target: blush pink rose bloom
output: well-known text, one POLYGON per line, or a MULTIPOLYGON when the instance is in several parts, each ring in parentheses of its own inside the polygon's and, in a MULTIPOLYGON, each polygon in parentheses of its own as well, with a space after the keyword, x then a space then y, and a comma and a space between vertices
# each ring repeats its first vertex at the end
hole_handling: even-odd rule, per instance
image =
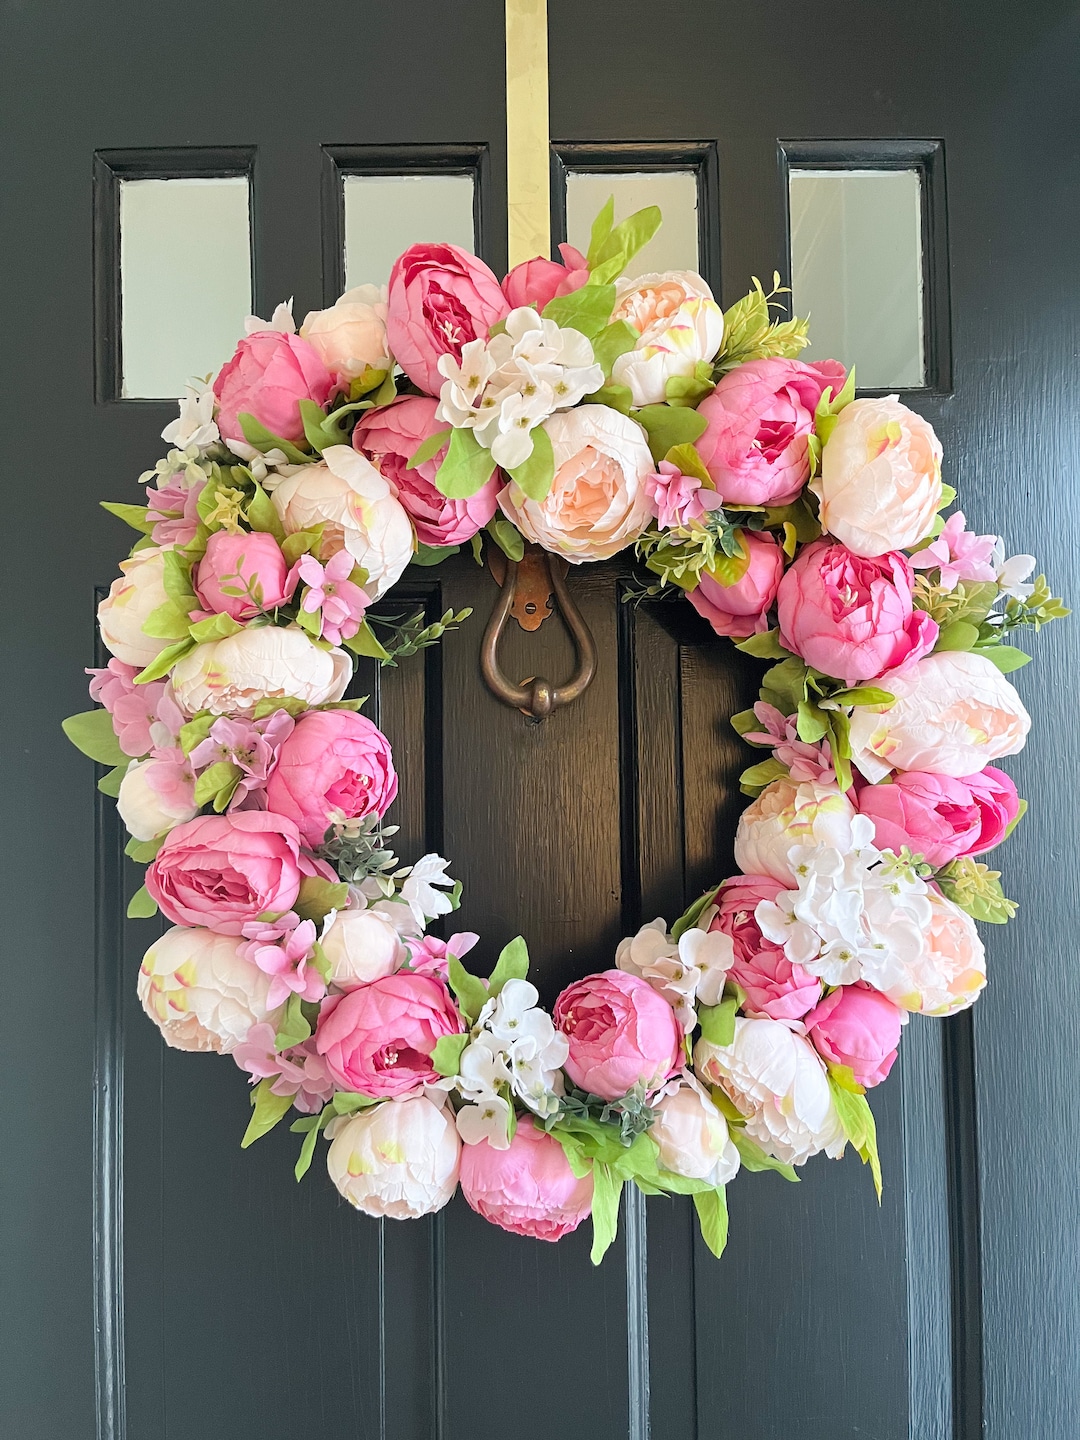
POLYGON ((241 936, 244 925, 266 911, 281 913, 290 911, 298 893, 302 875, 299 831, 289 818, 262 811, 238 811, 228 815, 202 815, 172 829, 146 873, 145 886, 164 915, 176 924, 207 928, 220 934, 241 936))
POLYGON ((566 243, 558 245, 563 264, 541 257, 536 257, 515 266, 502 282, 502 290, 511 309, 533 304, 540 312, 555 297, 572 293, 587 283, 589 275, 586 257, 574 247, 566 243))
POLYGON ((233 356, 216 376, 213 388, 218 401, 217 423, 223 439, 244 441, 238 415, 249 413, 271 433, 290 441, 298 441, 305 435, 298 401, 307 398, 322 406, 328 398, 334 385, 331 376, 314 348, 299 336, 273 330, 261 330, 241 340, 233 356))
POLYGON ((463 544, 492 520, 503 479, 498 469, 480 490, 466 499, 449 499, 436 489, 434 481, 446 447, 411 471, 406 466, 423 440, 444 426, 435 420, 438 401, 427 396, 399 397, 392 405, 367 412, 353 431, 353 446, 368 458, 395 487, 399 501, 411 517, 420 543, 440 547, 463 544))
POLYGON ((804 549, 783 577, 778 589, 777 604, 781 643, 815 668, 852 686, 906 668, 930 652, 938 639, 938 625, 929 615, 912 607, 914 575, 907 558, 896 551, 874 559, 859 558, 842 545, 820 539, 804 549))
POLYGON ((271 534, 259 532, 233 534, 220 530, 209 536, 204 556, 199 561, 194 572, 195 593, 202 607, 211 613, 224 613, 241 622, 252 619, 262 611, 269 611, 291 599, 297 583, 297 571, 288 567, 279 545, 271 534))
POLYGON ((609 1101, 620 1097, 640 1083, 649 1091, 665 1081, 679 1064, 682 1031, 672 1008, 647 981, 615 969, 593 974, 567 988, 559 995, 554 1012, 555 1024, 566 1036, 570 1050, 564 1068, 575 1086, 609 1101))
POLYGON ((686 593, 686 598, 717 634, 737 638, 746 638, 767 628, 766 615, 776 596, 784 571, 784 556, 781 547, 772 537, 743 532, 743 542, 749 550, 750 558, 746 571, 734 584, 725 585, 708 569, 702 569, 697 587, 686 593))
POLYGON ((741 364, 722 378, 713 392, 697 408, 709 426, 695 444, 723 500, 728 505, 782 505, 795 499, 810 476, 809 437, 813 430, 814 413, 826 387, 835 394, 844 386, 845 370, 839 362, 828 360, 810 364, 795 359, 767 358, 741 364))
POLYGON ((784 886, 775 878, 751 875, 733 877, 725 881, 715 899, 716 913, 707 928, 721 931, 732 940, 735 958, 728 975, 746 992, 745 1013, 776 1020, 798 1020, 817 1003, 821 995, 821 980, 789 960, 784 950, 763 936, 755 918, 756 905, 764 900, 774 901, 784 886))
POLYGON ((368 718, 347 710, 312 711, 302 716, 279 750, 277 762, 266 783, 267 808, 295 823, 307 845, 318 846, 335 819, 352 819, 374 814, 381 817, 395 798, 398 786, 389 741, 368 718))
POLYGON ((898 773, 892 782, 866 786, 857 795, 857 809, 875 823, 875 846, 898 853, 905 845, 914 853, 922 855, 928 865, 939 868, 959 856, 973 853, 972 847, 978 844, 982 830, 982 814, 966 780, 928 772, 911 771, 898 773))
POLYGON ((465 1201, 484 1219, 514 1234, 554 1242, 576 1229, 591 1210, 593 1183, 592 1174, 580 1179, 574 1176, 560 1142, 535 1126, 532 1120, 523 1116, 507 1149, 494 1149, 486 1140, 462 1148, 460 1182, 465 1201))
POLYGON ((437 360, 448 353, 459 359, 466 342, 487 338, 490 327, 508 314, 510 307, 494 274, 481 260, 453 244, 424 243, 411 246, 394 263, 389 280, 387 334, 392 355, 415 385, 429 395, 438 396, 443 383, 437 360))
POLYGON ((857 1083, 869 1089, 886 1079, 895 1061, 901 1034, 902 1014, 899 1008, 883 994, 860 982, 834 990, 805 1017, 807 1035, 817 1051, 827 1062, 850 1067, 857 1083))
POLYGON ((461 1033, 463 1021, 445 985, 426 976, 401 971, 361 986, 322 1004, 315 1037, 316 1050, 323 1056, 331 1074, 342 1088, 379 1099, 408 1094, 440 1080, 430 1056, 442 1036, 461 1033))

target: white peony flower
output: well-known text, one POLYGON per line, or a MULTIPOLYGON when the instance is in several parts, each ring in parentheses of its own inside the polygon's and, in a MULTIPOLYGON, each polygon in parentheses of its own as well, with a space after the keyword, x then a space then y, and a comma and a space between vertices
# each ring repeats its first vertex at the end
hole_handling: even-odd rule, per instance
POLYGON ((188 716, 207 709, 215 714, 247 717, 261 699, 293 697, 312 707, 342 698, 352 676, 352 660, 342 649, 321 649, 299 625, 282 626, 252 626, 220 640, 202 643, 179 660, 171 675, 175 699, 188 716))
POLYGON ((347 391, 351 381, 363 375, 366 370, 389 370, 391 363, 386 336, 387 288, 366 284, 347 291, 331 308, 308 313, 299 333, 315 350, 340 387, 347 391))
POLYGON ((375 1218, 413 1219, 438 1211, 450 1201, 458 1182, 461 1142, 451 1114, 423 1096, 413 1096, 397 1101, 387 1101, 334 1125, 326 1163, 332 1182, 352 1206, 375 1218))
POLYGON ((394 973, 406 960, 408 953, 390 917, 374 909, 339 911, 322 937, 321 944, 330 965, 328 981, 341 990, 349 990, 394 973))
POLYGON ((157 1023, 167 1044, 181 1050, 229 1053, 245 1039, 252 1026, 267 1020, 273 1013, 266 1008, 271 977, 237 953, 243 938, 217 934, 207 929, 176 926, 166 931, 145 953, 138 976, 138 996, 147 1014, 157 1023))
POLYGON ((368 576, 364 589, 373 601, 395 584, 411 559, 416 544, 410 517, 397 498, 396 489, 372 463, 348 445, 328 446, 321 462, 297 468, 274 488, 271 498, 287 534, 324 527, 318 557, 325 561, 344 548, 368 576))
POLYGON ((684 1075, 655 1102, 657 1117, 648 1131, 659 1147, 659 1163, 670 1172, 693 1179, 705 1180, 714 1185, 725 1185, 736 1175, 740 1163, 738 1151, 730 1138, 727 1123, 698 1081, 689 1075, 684 1075))
POLYGON ((851 715, 852 759, 864 776, 874 784, 895 769, 924 771, 958 777, 974 774, 992 762, 1022 749, 1032 721, 1015 689, 989 658, 974 652, 943 652, 930 654, 903 672, 890 674, 887 687, 895 702, 879 712, 860 706, 851 715))
POLYGON ((902 974, 891 974, 888 984, 877 985, 893 1002, 905 1010, 941 1017, 952 1015, 971 1006, 986 984, 986 961, 984 948, 974 920, 965 912, 932 888, 928 893, 930 919, 923 933, 924 943, 918 956, 904 965, 902 974))
POLYGON ((815 782, 796 783, 786 778, 773 781, 740 816, 734 847, 735 862, 744 874, 770 877, 785 885, 793 883, 793 869, 788 857, 791 847, 800 844, 826 844, 845 852, 851 848, 855 807, 835 784, 826 785, 815 782))
POLYGON ((194 776, 189 786, 173 788, 161 793, 153 788, 148 779, 156 767, 175 768, 171 762, 148 759, 130 763, 121 782, 117 800, 117 809, 128 831, 136 840, 149 841, 195 816, 199 807, 194 804, 194 776))
POLYGON ((714 359, 721 345, 724 331, 723 315, 706 282, 694 272, 675 271, 617 280, 614 320, 624 320, 640 333, 635 348, 616 359, 611 376, 612 383, 630 387, 635 406, 665 402, 668 379, 693 376, 697 363, 714 359))
POLYGON ((155 609, 167 603, 169 598, 164 587, 164 554, 167 547, 149 547, 138 551, 120 563, 121 576, 114 580, 107 596, 98 604, 97 615, 102 640, 111 653, 125 663, 143 670, 172 640, 148 636, 143 631, 143 623, 155 609))
POLYGON ((746 1134, 780 1162, 799 1166, 822 1149, 833 1158, 841 1156, 847 1142, 832 1099, 824 1065, 808 1041, 777 1020, 736 1018, 733 1044, 721 1047, 701 1038, 694 1049, 694 1063, 698 1076, 707 1084, 717 1086, 746 1118, 746 1134))
POLYGON ((188 383, 184 395, 179 400, 180 413, 178 418, 167 425, 160 434, 162 439, 182 450, 194 447, 201 450, 220 440, 219 430, 214 420, 215 395, 211 383, 188 383))
POLYGON ((636 935, 622 940, 616 950, 616 967, 649 982, 673 1008, 685 1033, 689 1033, 697 1023, 695 1004, 716 1005, 722 997, 726 974, 735 960, 731 938, 719 931, 710 933, 697 929, 688 929, 677 943, 667 932, 665 922, 659 918, 642 927, 636 935))

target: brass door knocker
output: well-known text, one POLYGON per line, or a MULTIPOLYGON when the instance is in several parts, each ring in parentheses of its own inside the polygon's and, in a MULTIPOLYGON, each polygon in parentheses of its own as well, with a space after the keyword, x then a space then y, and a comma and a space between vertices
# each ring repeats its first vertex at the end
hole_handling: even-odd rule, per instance
POLYGON ((567 562, 533 545, 527 545, 521 562, 510 561, 497 547, 490 547, 489 567, 502 590, 490 617, 482 643, 480 661, 484 679, 492 693, 505 704, 518 709, 537 720, 543 720, 557 708, 575 701, 589 686, 596 670, 596 652, 594 638, 566 588, 567 562), (512 614, 523 630, 535 631, 552 612, 553 597, 573 639, 577 658, 576 672, 565 684, 556 686, 543 677, 534 677, 515 685, 507 680, 498 661, 498 644, 507 620, 512 614))

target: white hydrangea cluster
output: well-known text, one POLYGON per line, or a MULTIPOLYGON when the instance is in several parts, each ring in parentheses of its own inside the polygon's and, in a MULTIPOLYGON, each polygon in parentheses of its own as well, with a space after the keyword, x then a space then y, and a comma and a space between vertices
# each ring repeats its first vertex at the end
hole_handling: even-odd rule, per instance
POLYGON ((716 1006, 722 999, 726 975, 734 961, 733 941, 721 931, 708 932, 699 928, 690 928, 676 941, 667 931, 665 921, 659 918, 642 927, 634 936, 623 939, 616 949, 616 965, 620 970, 646 980, 673 1007, 685 1034, 690 1033, 697 1023, 696 1005, 716 1006))

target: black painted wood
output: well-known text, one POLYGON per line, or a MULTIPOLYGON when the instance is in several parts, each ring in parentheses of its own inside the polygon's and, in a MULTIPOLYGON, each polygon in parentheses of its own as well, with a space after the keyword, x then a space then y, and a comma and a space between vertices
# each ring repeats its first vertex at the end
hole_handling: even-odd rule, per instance
MULTIPOLYGON (((496 0, 358 7, 194 1, 181 16, 140 6, 85 12, 44 0, 5 10, 4 156, 6 321, 1 395, 13 452, 4 474, 9 565, 20 601, 4 633, 5 973, 10 999, 3 1112, 0 1432, 31 1440, 227 1440, 313 1430, 331 1440, 548 1440, 753 1440, 850 1436, 889 1440, 1071 1440, 1077 1432, 1076 1107, 1075 806, 1061 804, 1076 763, 1054 739, 1072 732, 1077 627, 1039 638, 1039 670, 1017 682, 1040 706, 1034 746, 1010 767, 1034 806, 1006 855, 1022 918, 989 941, 993 983, 973 1016, 948 1026, 912 1021, 897 1072, 875 1097, 888 1188, 880 1211, 858 1162, 814 1162, 797 1188, 772 1175, 742 1176, 732 1191, 732 1248, 719 1266, 699 1245, 687 1203, 635 1205, 602 1269, 589 1267, 585 1234, 548 1247, 494 1231, 457 1200, 433 1221, 378 1225, 347 1210, 317 1164, 299 1189, 291 1178, 297 1138, 280 1132, 240 1152, 248 1104, 235 1066, 165 1050, 134 999, 135 971, 155 923, 122 921, 124 897, 137 885, 111 808, 56 727, 85 702, 80 669, 92 657, 94 588, 109 584, 124 543, 97 496, 134 499, 170 406, 116 400, 109 194, 115 174, 251 166, 257 308, 294 293, 298 313, 333 296, 341 275, 337 176, 374 167, 476 168, 482 253, 498 268, 505 259, 502 7, 496 0)), ((867 147, 927 164, 935 390, 912 399, 937 427, 972 524, 999 526, 1075 590, 1076 489, 1066 479, 1076 447, 1077 22, 1070 4, 951 1, 810 10, 785 0, 755 6, 606 4, 550 0, 553 146, 560 166, 692 164, 700 178, 703 267, 730 304, 754 273, 787 272, 784 164, 805 155, 865 162, 867 147)), ((481 964, 520 929, 528 938, 544 998, 609 960, 617 938, 729 872, 743 753, 725 718, 752 699, 755 672, 683 607, 623 605, 626 559, 575 571, 570 581, 603 657, 596 682, 578 705, 536 726, 483 689, 476 652, 495 582, 466 555, 407 578, 409 603, 476 608, 474 619, 439 650, 356 682, 394 743, 403 788, 393 816, 403 857, 441 848, 467 887, 456 925, 482 932, 481 964)), ((570 670, 570 641, 554 619, 533 636, 509 632, 502 659, 512 677, 570 670)))

